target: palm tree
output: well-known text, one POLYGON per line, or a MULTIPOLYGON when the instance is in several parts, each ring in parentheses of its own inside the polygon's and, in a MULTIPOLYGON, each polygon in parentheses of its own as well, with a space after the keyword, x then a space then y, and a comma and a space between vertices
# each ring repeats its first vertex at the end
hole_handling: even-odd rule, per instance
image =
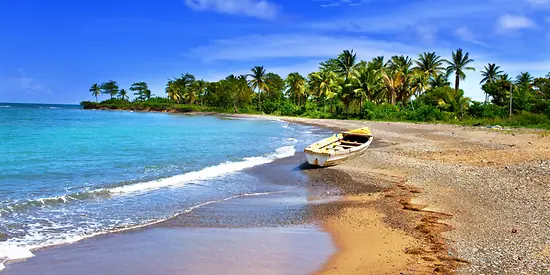
POLYGON ((363 99, 368 99, 366 100, 372 101, 374 96, 374 91, 380 89, 382 82, 382 74, 381 76, 380 71, 375 68, 376 64, 370 63, 366 66, 364 66, 354 71, 353 80, 350 84, 355 94, 359 97, 360 101, 360 109, 363 110, 363 99))
POLYGON ((309 89, 309 94, 314 96, 316 98, 317 102, 318 103, 319 103, 322 95, 319 89, 320 84, 320 72, 313 72, 308 75, 307 80, 307 85, 309 89))
POLYGON ((489 63, 488 65, 484 67, 484 70, 480 74, 484 77, 483 78, 480 83, 480 84, 491 83, 495 82, 499 76, 504 72, 500 70, 500 67, 493 63, 494 64, 489 63))
POLYGON ((294 73, 290 73, 287 78, 286 80, 286 84, 288 88, 288 91, 291 96, 294 100, 294 104, 300 105, 301 101, 301 97, 302 98, 305 96, 306 90, 306 79, 298 73, 296 72, 294 73))
POLYGON ((427 77, 436 76, 444 70, 443 66, 443 61, 440 56, 439 56, 434 52, 424 52, 423 54, 419 54, 419 57, 417 61, 415 61, 416 66, 415 69, 427 75, 427 77))
POLYGON ((356 55, 353 50, 349 51, 350 50, 344 50, 338 57, 336 61, 337 67, 338 68, 336 72, 337 73, 344 77, 346 80, 350 78, 354 69, 356 65, 356 55))
POLYGON ((333 112, 333 107, 332 103, 333 99, 337 94, 338 88, 340 88, 341 87, 337 85, 337 76, 334 72, 322 71, 319 76, 319 89, 320 93, 324 95, 326 101, 328 99, 330 103, 330 112, 333 112))
POLYGON ((196 93, 199 99, 201 107, 203 105, 203 101, 204 97, 206 94, 206 89, 207 85, 206 81, 202 80, 199 80, 194 82, 193 87, 196 91, 196 93))
POLYGON ((512 80, 508 74, 504 73, 505 74, 500 75, 498 80, 500 81, 507 82, 511 82, 512 80))
POLYGON ((129 97, 127 91, 125 89, 121 89, 119 92, 119 95, 120 99, 125 100, 125 99, 129 99, 129 97))
POLYGON ((431 78, 428 80, 428 84, 432 90, 433 89, 439 87, 449 86, 451 84, 449 83, 447 74, 441 73, 436 76, 431 78))
MULTIPOLYGON (((489 63, 488 65, 484 67, 484 70, 480 74, 484 77, 483 78, 479 84, 492 83, 496 81, 497 81, 498 76, 499 76, 504 72, 500 70, 499 71, 500 67, 493 63, 493 64, 489 63)), ((485 94, 485 102, 486 104, 488 99, 488 95, 486 92, 485 94)))
POLYGON ((310 92, 316 94, 318 102, 322 99, 325 103, 327 99, 331 101, 331 112, 332 110, 332 100, 337 93, 336 92, 338 88, 337 81, 337 75, 331 71, 323 70, 319 72, 310 73, 309 77, 309 82, 310 92))
POLYGON ((428 75, 421 71, 417 71, 417 72, 413 74, 410 82, 411 88, 417 99, 424 91, 425 91, 428 84, 428 75))
POLYGON ((186 89, 183 95, 183 97, 185 100, 187 104, 194 104, 196 100, 197 96, 196 91, 192 89, 186 89))
POLYGON ((251 77, 252 78, 249 82, 249 83, 254 91, 255 89, 258 93, 258 101, 260 113, 262 108, 261 103, 261 96, 262 92, 266 92, 270 90, 266 82, 266 71, 263 66, 256 66, 251 70, 252 74, 248 74, 247 77, 251 77))
POLYGON ((462 54, 464 53, 460 48, 452 52, 452 57, 451 61, 446 60, 442 60, 448 64, 446 69, 448 74, 455 73, 455 90, 459 91, 459 86, 460 80, 464 80, 466 77, 465 70, 474 71, 476 69, 467 65, 475 61, 469 58, 469 53, 462 54))
POLYGON ((385 83, 388 85, 391 81, 389 80, 397 80, 396 82, 391 84, 392 88, 387 91, 389 91, 390 101, 393 105, 398 101, 402 102, 407 100, 412 94, 411 87, 410 83, 413 72, 411 68, 413 60, 407 56, 400 55, 402 56, 393 56, 390 60, 386 65, 386 74, 385 83))
POLYGON ((520 85, 530 85, 532 84, 534 79, 530 74, 529 72, 522 72, 521 74, 516 77, 516 79, 515 84, 520 85))
POLYGON ((405 78, 404 80, 403 72, 399 70, 385 70, 383 74, 382 73, 384 83, 388 92, 388 100, 390 104, 395 105, 396 101, 397 94, 402 87, 404 83, 405 78))
POLYGON ((90 90, 89 90, 96 99, 96 102, 98 102, 98 97, 101 93, 101 89, 100 85, 96 83, 91 86, 90 90))
POLYGON ((381 70, 387 65, 384 62, 384 56, 376 56, 378 57, 374 57, 371 62, 368 63, 372 65, 376 70, 381 70))
POLYGON ((181 95, 179 87, 176 81, 173 80, 169 80, 166 87, 166 92, 169 98, 179 104, 179 103, 181 99, 181 95))
POLYGON ((100 87, 103 92, 103 93, 108 94, 110 95, 110 99, 114 99, 112 98, 117 95, 119 91, 119 87, 116 81, 112 80, 109 81, 104 83, 100 85, 100 87))

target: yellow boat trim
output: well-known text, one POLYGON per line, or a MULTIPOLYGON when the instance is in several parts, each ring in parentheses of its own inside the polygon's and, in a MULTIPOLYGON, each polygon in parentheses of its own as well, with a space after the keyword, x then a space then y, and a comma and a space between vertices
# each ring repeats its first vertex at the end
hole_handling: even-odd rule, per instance
MULTIPOLYGON (((334 143, 341 139, 343 139, 343 133, 339 133, 309 146, 309 147, 305 149, 314 152, 323 153, 327 153, 329 154, 334 152, 333 148, 331 148, 330 144, 334 143)), ((366 128, 361 128, 344 132, 345 133, 349 133, 363 135, 372 136, 372 133, 369 128, 365 127, 366 128)))
POLYGON ((353 130, 347 131, 347 133, 352 133, 356 134, 367 135, 372 136, 372 133, 369 128, 365 127, 366 128, 361 128, 353 130))

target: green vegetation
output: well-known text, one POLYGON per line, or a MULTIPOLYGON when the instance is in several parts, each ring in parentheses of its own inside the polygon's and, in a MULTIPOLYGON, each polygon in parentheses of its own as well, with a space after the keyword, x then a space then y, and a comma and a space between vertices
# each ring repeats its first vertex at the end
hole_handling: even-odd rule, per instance
POLYGON ((475 61, 461 49, 453 50, 451 60, 445 60, 433 52, 421 53, 416 61, 407 56, 393 56, 386 62, 382 56, 367 62, 358 60, 353 50, 346 50, 336 57, 320 63, 319 71, 311 73, 305 77, 296 72, 290 74, 284 79, 279 75, 269 72, 262 66, 253 67, 250 74, 237 76, 233 75, 216 82, 199 81, 190 73, 168 80, 165 90, 167 97, 153 96, 145 82, 134 82, 129 89, 135 97, 130 102, 128 92, 112 80, 101 84, 93 84, 90 90, 96 102, 81 102, 85 109, 113 109, 178 112, 204 112, 261 113, 288 116, 300 116, 314 118, 331 118, 397 121, 438 122, 477 125, 494 125, 550 128, 550 73, 544 77, 534 78, 528 73, 522 73, 513 80, 495 64, 487 64, 481 74, 483 78, 480 84, 485 94, 485 102, 476 102, 465 96, 459 82, 466 78, 468 72, 476 70, 470 65, 475 61), (97 103, 100 93, 111 96, 109 100, 97 103), (454 75, 454 87, 450 86, 449 76, 454 75))

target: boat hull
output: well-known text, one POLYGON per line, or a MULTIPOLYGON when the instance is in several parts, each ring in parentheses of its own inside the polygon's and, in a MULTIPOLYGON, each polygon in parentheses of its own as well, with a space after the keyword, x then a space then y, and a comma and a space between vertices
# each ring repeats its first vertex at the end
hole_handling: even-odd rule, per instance
POLYGON ((311 165, 321 167, 328 167, 338 165, 363 153, 367 148, 362 149, 364 150, 343 155, 332 155, 324 153, 320 153, 309 151, 305 151, 307 161, 311 165))
POLYGON ((347 160, 362 154, 368 149, 373 140, 372 134, 368 128, 363 128, 359 129, 353 130, 331 136, 309 146, 304 150, 307 160, 310 165, 321 167, 325 167, 337 165, 347 160), (363 138, 363 143, 359 142, 363 138))

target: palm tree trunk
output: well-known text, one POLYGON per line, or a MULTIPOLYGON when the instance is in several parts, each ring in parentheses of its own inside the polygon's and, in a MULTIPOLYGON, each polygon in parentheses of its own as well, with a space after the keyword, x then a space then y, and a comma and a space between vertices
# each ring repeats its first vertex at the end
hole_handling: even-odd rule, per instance
POLYGON ((261 99, 261 90, 259 90, 258 94, 258 98, 259 104, 258 102, 259 106, 259 111, 262 112, 261 99))
POLYGON ((458 72, 456 73, 455 82, 455 89, 458 93, 459 87, 459 82, 460 80, 458 72))

